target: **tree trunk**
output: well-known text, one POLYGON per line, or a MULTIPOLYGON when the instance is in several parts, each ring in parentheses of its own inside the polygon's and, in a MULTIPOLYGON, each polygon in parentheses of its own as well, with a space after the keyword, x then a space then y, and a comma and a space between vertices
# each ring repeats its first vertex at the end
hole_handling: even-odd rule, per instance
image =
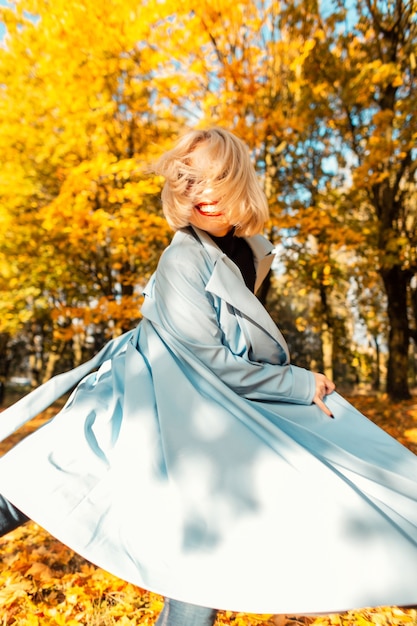
POLYGON ((333 367, 333 332, 331 327, 325 321, 322 325, 321 340, 322 344, 323 364, 323 372, 329 379, 333 380, 334 376, 333 367))
POLYGON ((407 311, 407 291, 410 277, 396 264, 392 268, 383 269, 381 273, 387 296, 387 309, 390 326, 388 344, 389 351, 387 371, 387 379, 386 390, 392 400, 403 400, 411 398, 408 382, 408 368, 409 362, 408 355, 410 335, 407 311))
POLYGON ((47 382, 54 375, 56 363, 60 360, 61 354, 57 352, 49 351, 47 362, 44 374, 42 378, 42 383, 47 382))
POLYGON ((0 333, 0 393, 0 406, 2 403, 4 398, 5 392, 5 385, 7 381, 9 372, 10 362, 8 344, 10 338, 8 333, 0 333))
POLYGON ((322 282, 319 291, 320 295, 322 324, 321 331, 322 354, 323 364, 322 371, 329 379, 333 380, 334 376, 333 372, 334 346, 334 326, 332 312, 328 297, 328 289, 322 282))
POLYGON ((380 391, 381 387, 381 357, 379 341, 377 336, 374 336, 375 350, 375 369, 373 383, 371 388, 375 391, 380 391))

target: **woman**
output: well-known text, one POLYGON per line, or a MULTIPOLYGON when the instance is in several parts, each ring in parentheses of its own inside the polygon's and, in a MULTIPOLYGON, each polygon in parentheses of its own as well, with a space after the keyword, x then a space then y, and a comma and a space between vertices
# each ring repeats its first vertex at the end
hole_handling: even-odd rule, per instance
POLYGON ((3 533, 29 516, 89 560, 125 579, 168 597, 157 625, 190 626, 214 624, 217 609, 262 613, 312 613, 386 604, 410 605, 417 602, 417 458, 342 400, 327 377, 290 364, 286 341, 254 294, 268 272, 273 258, 271 245, 260 234, 268 215, 266 201, 252 168, 246 146, 232 134, 220 128, 189 132, 158 162, 156 170, 166 178, 162 196, 165 218, 176 232, 146 289, 139 328, 109 344, 94 360, 43 386, 2 414, 3 437, 84 377, 62 411, 48 424, 11 450, 0 462, 0 491, 3 495, 3 533), (21 464, 30 458, 30 475, 38 489, 30 490, 21 464), (85 377, 86 371, 102 364, 97 372, 85 377))

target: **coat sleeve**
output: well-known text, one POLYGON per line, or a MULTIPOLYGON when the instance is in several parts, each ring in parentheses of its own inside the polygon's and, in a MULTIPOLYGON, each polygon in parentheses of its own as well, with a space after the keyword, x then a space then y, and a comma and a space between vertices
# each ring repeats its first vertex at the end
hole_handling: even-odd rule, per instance
MULTIPOLYGON (((152 298, 156 313, 152 320, 153 324, 160 329, 162 335, 168 334, 170 340, 180 344, 182 350, 188 351, 238 394, 248 399, 267 401, 283 401, 302 404, 311 404, 315 391, 314 375, 308 370, 290 364, 279 365, 251 360, 246 356, 235 354, 230 348, 220 326, 212 295, 205 290, 205 280, 199 268, 200 263, 194 263, 177 249, 168 248, 161 258, 155 277, 152 298)), ((147 317, 145 308, 143 317, 147 317)))

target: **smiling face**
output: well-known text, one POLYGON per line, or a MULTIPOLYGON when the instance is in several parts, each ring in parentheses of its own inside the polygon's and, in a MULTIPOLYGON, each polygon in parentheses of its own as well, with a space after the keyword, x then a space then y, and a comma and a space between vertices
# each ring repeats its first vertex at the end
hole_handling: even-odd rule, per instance
POLYGON ((233 227, 225 214, 224 208, 214 186, 210 186, 210 174, 213 169, 213 165, 208 158, 206 146, 203 142, 193 152, 190 164, 206 174, 208 183, 204 184, 190 184, 190 196, 193 206, 189 221, 193 225, 205 231, 209 234, 220 237, 226 235, 233 227))
POLYGON ((211 195, 212 190, 209 188, 201 194, 201 201, 194 205, 189 220, 191 224, 205 231, 209 234, 219 237, 226 235, 233 227, 229 222, 217 200, 212 198, 211 195))

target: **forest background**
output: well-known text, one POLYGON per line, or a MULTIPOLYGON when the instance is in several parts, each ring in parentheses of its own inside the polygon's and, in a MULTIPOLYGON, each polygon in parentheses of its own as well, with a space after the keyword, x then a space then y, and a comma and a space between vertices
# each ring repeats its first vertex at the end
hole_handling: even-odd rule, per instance
MULTIPOLYGON (((163 219, 160 202, 161 180, 151 172, 152 163, 185 128, 217 124, 232 130, 247 142, 270 204, 271 216, 266 232, 277 248, 277 263, 260 296, 288 339, 294 363, 326 372, 345 391, 385 392, 393 403, 402 401, 411 426, 416 417, 411 393, 417 385, 417 118, 417 0, 198 0, 106 0, 105 4, 92 0, 1 0, 0 19, 4 32, 0 52, 0 389, 13 400, 17 383, 24 383, 19 393, 87 359, 109 339, 134 326, 140 319, 141 292, 172 234, 163 219)), ((417 623, 415 612, 394 615, 337 623, 417 623)), ((399 431, 390 423, 393 434, 412 447, 417 439, 417 428, 399 431)), ((10 623, 31 624, 17 619, 16 598, 10 600, 10 623)), ((387 426, 383 405, 379 405, 376 420, 387 426)), ((61 623, 56 616, 47 622, 45 615, 32 624, 61 623)), ((16 556, 15 567, 27 572, 16 556)), ((224 618, 238 625, 236 616, 224 618)))
POLYGON ((171 235, 162 217, 159 196, 162 181, 148 171, 151 163, 185 128, 217 124, 231 129, 247 142, 270 203, 271 217, 266 233, 278 247, 277 270, 260 295, 288 338, 294 363, 324 371, 340 385, 385 389, 392 399, 407 399, 416 383, 417 293, 416 216, 417 118, 416 0, 307 1, 161 0, 107 0, 104 6, 94 1, 3 0, 0 19, 6 29, 0 52, 0 374, 4 383, 16 376, 35 385, 84 360, 112 336, 131 328, 140 318, 141 291, 171 235))

